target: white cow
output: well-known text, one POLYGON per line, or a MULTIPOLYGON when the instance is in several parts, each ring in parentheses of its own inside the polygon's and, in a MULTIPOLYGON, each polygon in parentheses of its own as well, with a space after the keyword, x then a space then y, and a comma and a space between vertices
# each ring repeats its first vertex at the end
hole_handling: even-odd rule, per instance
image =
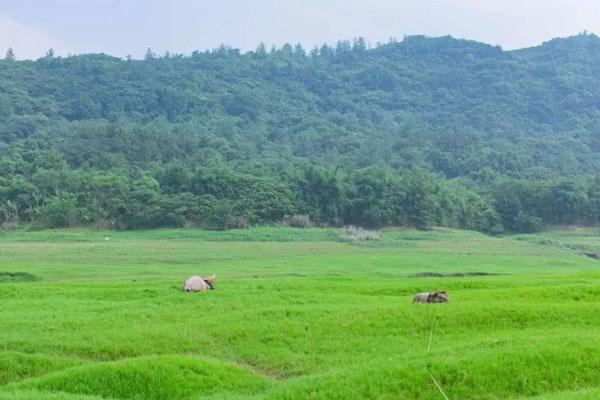
POLYGON ((215 284, 216 276, 213 274, 212 276, 208 277, 192 276, 186 280, 183 287, 183 291, 188 292, 198 292, 211 290, 215 290, 215 284))

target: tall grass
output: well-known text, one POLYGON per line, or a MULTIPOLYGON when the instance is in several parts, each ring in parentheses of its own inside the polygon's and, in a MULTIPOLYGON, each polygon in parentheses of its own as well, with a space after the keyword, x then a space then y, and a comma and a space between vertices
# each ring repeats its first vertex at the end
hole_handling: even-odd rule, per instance
POLYGON ((340 236, 345 240, 355 242, 360 242, 373 241, 381 239, 381 235, 376 231, 369 230, 359 227, 353 226, 349 226, 342 229, 340 236))

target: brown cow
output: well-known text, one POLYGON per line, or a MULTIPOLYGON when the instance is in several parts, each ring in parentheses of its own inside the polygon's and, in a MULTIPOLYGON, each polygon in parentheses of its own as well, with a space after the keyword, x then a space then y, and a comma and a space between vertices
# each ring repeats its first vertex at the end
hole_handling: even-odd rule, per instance
POLYGON ((416 294, 413 300, 413 303, 448 303, 450 302, 448 294, 444 290, 439 292, 430 292, 420 293, 416 294))

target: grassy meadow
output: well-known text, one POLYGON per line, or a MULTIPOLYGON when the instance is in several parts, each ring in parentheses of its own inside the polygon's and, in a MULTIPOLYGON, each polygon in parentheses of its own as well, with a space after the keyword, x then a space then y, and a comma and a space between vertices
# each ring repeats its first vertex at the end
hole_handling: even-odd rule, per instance
POLYGON ((354 242, 333 229, 295 229, 274 227, 222 232, 187 230, 163 230, 132 232, 107 232, 87 230, 15 231, 0 236, 0 399, 408 399, 600 399, 600 261, 582 255, 583 251, 600 251, 600 231, 578 230, 495 238, 472 232, 438 229, 431 231, 387 230, 376 241, 354 242), (217 274, 217 291, 187 295, 180 290, 184 280, 192 274, 217 274), (411 300, 417 291, 448 290, 452 303, 412 305, 411 300))

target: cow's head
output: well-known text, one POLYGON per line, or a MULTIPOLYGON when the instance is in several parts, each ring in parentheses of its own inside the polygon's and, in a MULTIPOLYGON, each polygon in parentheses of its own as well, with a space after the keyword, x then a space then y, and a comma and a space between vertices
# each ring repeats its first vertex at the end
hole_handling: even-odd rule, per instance
POLYGON ((214 274, 209 277, 203 278, 203 279, 207 284, 210 288, 212 290, 216 289, 215 288, 215 285, 216 275, 214 274))
POLYGON ((439 292, 434 292, 432 298, 433 302, 442 303, 446 303, 450 302, 448 294, 446 291, 441 291, 439 292))

